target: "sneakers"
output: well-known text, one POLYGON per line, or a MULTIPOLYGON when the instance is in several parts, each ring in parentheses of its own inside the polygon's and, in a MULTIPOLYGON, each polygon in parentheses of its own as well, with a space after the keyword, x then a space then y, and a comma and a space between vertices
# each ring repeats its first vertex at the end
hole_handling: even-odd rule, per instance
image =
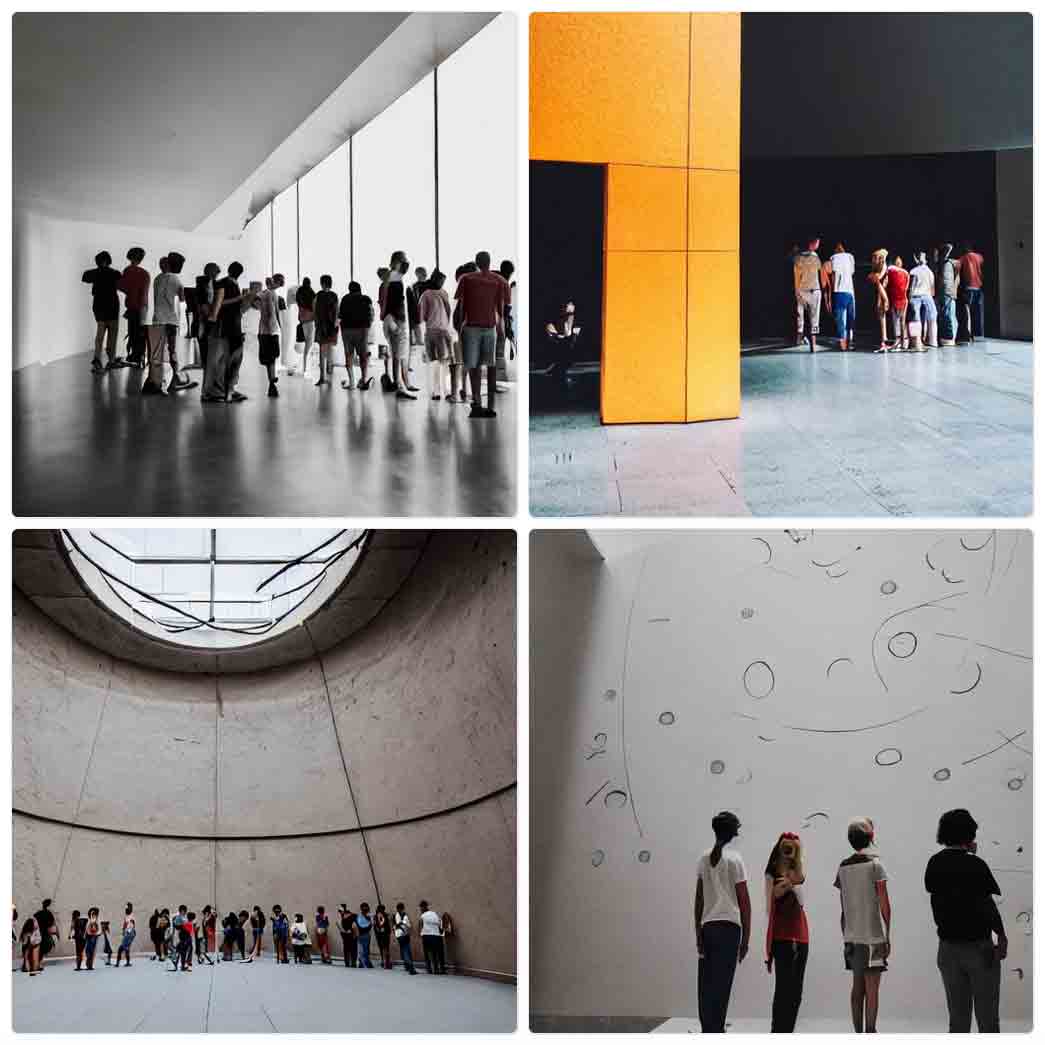
POLYGON ((420 390, 417 386, 409 385, 409 383, 406 387, 409 392, 416 393, 420 391, 420 390))
POLYGON ((341 381, 341 385, 342 389, 347 390, 353 390, 355 386, 351 380, 346 379, 341 381))
POLYGON ((225 401, 223 398, 215 396, 201 395, 201 403, 224 403, 225 401))
POLYGON ((267 396, 273 398, 279 397, 279 394, 275 382, 271 382, 268 387, 267 396))
POLYGON ((146 380, 143 384, 140 391, 142 395, 159 395, 164 396, 167 394, 161 387, 151 380, 146 380))
POLYGON ((482 418, 493 418, 497 416, 496 412, 492 409, 484 407, 478 404, 474 404, 469 415, 469 419, 482 418))
POLYGON ((325 377, 321 371, 320 377, 315 383, 315 387, 319 387, 328 383, 325 377))
POLYGON ((380 384, 383 391, 387 393, 395 390, 395 384, 387 373, 381 374, 380 384))
POLYGON ((245 401, 249 398, 247 395, 235 389, 229 396, 230 401, 238 403, 245 401))
POLYGON ((406 389, 396 389, 396 398, 399 399, 415 401, 418 397, 416 395, 406 389))
POLYGON ((91 373, 97 375, 104 373, 106 369, 97 358, 93 358, 91 365, 91 373))

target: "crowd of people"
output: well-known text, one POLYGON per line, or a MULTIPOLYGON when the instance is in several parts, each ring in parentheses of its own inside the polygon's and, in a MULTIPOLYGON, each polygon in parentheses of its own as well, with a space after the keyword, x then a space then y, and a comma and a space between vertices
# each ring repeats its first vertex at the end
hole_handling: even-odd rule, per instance
MULTIPOLYGON (((333 964, 332 943, 334 932, 340 935, 344 966, 373 970, 372 941, 380 968, 393 969, 393 942, 404 971, 416 976, 412 944, 416 928, 402 901, 391 914, 380 902, 373 911, 366 901, 355 910, 341 903, 333 916, 318 905, 310 924, 302 912, 291 916, 277 903, 267 917, 260 906, 228 913, 223 919, 210 903, 198 914, 182 903, 173 914, 170 908, 155 908, 147 921, 152 961, 171 962, 172 971, 192 972, 193 963, 214 965, 219 962, 251 963, 265 956, 265 927, 269 927, 273 959, 280 964, 333 964)), ((67 937, 73 944, 76 971, 94 971, 99 946, 108 967, 129 967, 139 926, 133 903, 127 902, 116 935, 97 906, 71 912, 67 937), (117 945, 113 962, 113 938, 117 945)), ((18 928, 18 911, 13 911, 13 940, 21 952, 21 971, 33 976, 43 973, 47 957, 56 951, 62 930, 52 909, 52 899, 44 899, 40 908, 18 928)), ((446 944, 454 939, 455 924, 449 912, 437 913, 424 899, 418 903, 417 931, 427 972, 437 976, 447 972, 446 944)))
MULTIPOLYGON (((936 840, 943 848, 930 857, 923 876, 939 938, 937 964, 943 983, 951 1032, 969 1032, 974 1009, 979 1032, 999 1032, 1000 962, 1007 957, 1008 938, 994 898, 1002 893, 987 863, 976 854, 977 823, 966 809, 954 809, 940 816, 936 840)), ((742 826, 734 813, 721 812, 711 820, 716 843, 699 858, 694 912, 698 960, 698 1009, 703 1032, 724 1032, 736 966, 745 959, 750 945, 752 905, 744 863, 733 844, 742 826)), ((857 817, 849 822, 846 834, 853 853, 840 862, 833 884, 840 896, 843 967, 852 973, 850 1000, 854 1031, 876 1032, 881 976, 889 967, 893 921, 886 872, 875 845, 875 826, 869 817, 857 817)), ((775 976, 771 1024, 772 1032, 793 1032, 797 1023, 810 944, 803 848, 799 835, 785 831, 775 842, 763 874, 767 923, 765 945, 765 968, 775 976)))
MULTIPOLYGON (((984 335, 983 256, 966 243, 955 256, 953 244, 945 243, 933 248, 930 259, 922 249, 913 251, 910 270, 904 267, 904 257, 881 248, 873 251, 867 280, 872 290, 878 337, 876 352, 918 351, 958 345, 959 318, 971 344, 984 335)), ((822 305, 831 313, 842 352, 853 349, 856 322, 855 259, 840 240, 828 260, 820 260, 820 240, 813 237, 802 251, 796 244, 791 251, 795 304, 795 344, 801 348, 807 339, 810 351, 815 353, 822 305)))
POLYGON ((376 303, 354 279, 340 297, 330 274, 322 274, 317 291, 308 275, 284 293, 286 278, 279 272, 241 287, 244 265, 233 260, 222 278, 219 264, 210 261, 190 287, 181 282, 185 256, 173 251, 159 259, 155 278, 144 266, 145 250, 135 246, 127 252, 127 267, 117 272, 107 250, 95 256, 95 268, 83 272, 82 281, 91 286, 96 333, 91 370, 97 376, 128 365, 146 370, 140 393, 163 396, 197 387, 185 374, 186 362, 178 358, 179 327, 183 302, 189 343, 196 343, 203 372, 202 403, 241 403, 249 397, 238 388, 245 343, 244 316, 257 311, 258 363, 267 371, 267 396, 277 398, 283 340, 292 303, 297 309, 294 344, 301 357, 301 374, 307 374, 313 347, 318 350, 318 386, 331 384, 339 336, 347 375, 340 386, 367 392, 373 383, 371 348, 375 346, 382 390, 402 400, 416 400, 421 389, 415 382, 415 365, 422 355, 429 370, 430 399, 472 404, 470 418, 495 418, 494 394, 506 391, 506 361, 515 356, 514 263, 505 259, 494 272, 489 252, 482 251, 455 271, 454 299, 450 299, 445 272, 417 267, 409 284, 410 262, 404 250, 392 253, 388 266, 377 269, 376 303), (122 293, 128 351, 122 357, 117 346, 122 293))

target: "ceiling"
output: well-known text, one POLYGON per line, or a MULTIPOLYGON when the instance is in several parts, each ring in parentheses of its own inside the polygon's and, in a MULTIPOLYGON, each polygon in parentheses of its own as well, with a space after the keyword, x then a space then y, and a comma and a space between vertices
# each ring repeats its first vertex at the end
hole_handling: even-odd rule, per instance
POLYGON ((124 224, 193 229, 235 191, 267 158, 409 15, 404 13, 260 13, 214 14, 195 12, 182 14, 100 13, 20 13, 13 17, 13 189, 15 201, 54 216, 124 224))

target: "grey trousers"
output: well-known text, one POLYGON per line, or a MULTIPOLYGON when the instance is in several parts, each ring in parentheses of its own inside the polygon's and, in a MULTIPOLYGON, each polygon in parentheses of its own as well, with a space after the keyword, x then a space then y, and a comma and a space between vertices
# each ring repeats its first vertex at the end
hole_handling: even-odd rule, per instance
POLYGON ((796 311, 797 333, 800 339, 803 335, 805 326, 805 319, 807 312, 809 317, 809 334, 816 336, 819 332, 819 320, 821 304, 821 290, 796 290, 796 311))
POLYGON ((949 1032, 954 1033, 969 1033, 974 1008, 979 1033, 999 1033, 1000 963, 997 959, 992 941, 988 939, 974 942, 940 941, 937 962, 944 985, 949 1015, 949 1032))

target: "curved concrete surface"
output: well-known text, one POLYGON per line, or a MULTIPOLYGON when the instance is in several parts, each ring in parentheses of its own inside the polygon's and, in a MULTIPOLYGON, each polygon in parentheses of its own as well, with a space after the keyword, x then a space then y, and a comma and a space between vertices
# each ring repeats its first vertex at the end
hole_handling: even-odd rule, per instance
MULTIPOLYGON (((258 904, 311 913, 317 904, 404 901, 412 912, 421 897, 453 913, 459 930, 456 960, 461 967, 511 976, 515 970, 515 535, 510 531, 438 531, 413 548, 414 563, 375 617, 347 638, 322 644, 298 662, 249 672, 193 673, 146 666, 112 655, 110 630, 93 645, 59 624, 46 605, 14 590, 14 891, 19 911, 34 911, 40 898, 51 895, 63 927, 72 908, 97 904, 115 918, 128 898, 145 917, 155 905, 215 903, 221 911, 258 904)), ((47 542, 23 531, 15 548, 15 577, 27 576, 23 555, 38 564, 47 542)), ((51 560, 51 589, 65 582, 51 560)))

